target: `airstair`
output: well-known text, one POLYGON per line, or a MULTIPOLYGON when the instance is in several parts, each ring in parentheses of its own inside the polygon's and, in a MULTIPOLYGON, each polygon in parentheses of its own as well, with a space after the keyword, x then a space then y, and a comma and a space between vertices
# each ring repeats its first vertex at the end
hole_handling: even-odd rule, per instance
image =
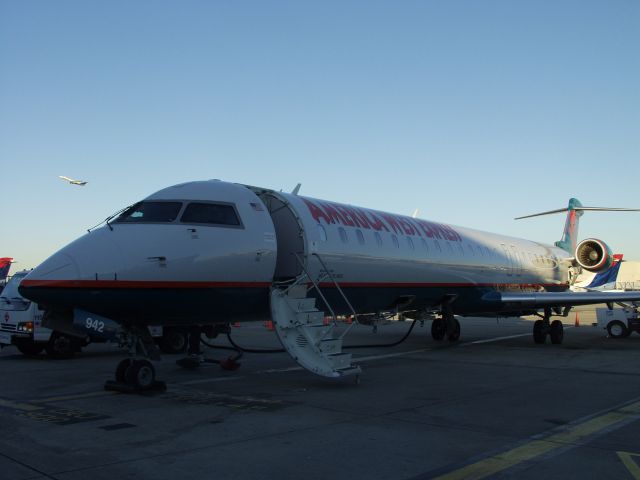
POLYGON ((359 366, 352 364, 352 354, 342 352, 343 339, 355 322, 338 335, 337 328, 337 318, 333 309, 320 289, 319 285, 323 280, 330 279, 357 320, 357 315, 341 288, 318 254, 314 253, 309 258, 314 257, 319 261, 323 268, 320 278, 313 280, 297 253, 296 257, 302 268, 303 273, 296 278, 294 282, 285 286, 274 285, 271 290, 271 308, 272 318, 278 337, 289 354, 304 368, 318 375, 334 378, 360 374, 361 370, 359 366), (332 321, 325 322, 325 312, 316 308, 316 298, 307 296, 314 288, 331 314, 332 321))

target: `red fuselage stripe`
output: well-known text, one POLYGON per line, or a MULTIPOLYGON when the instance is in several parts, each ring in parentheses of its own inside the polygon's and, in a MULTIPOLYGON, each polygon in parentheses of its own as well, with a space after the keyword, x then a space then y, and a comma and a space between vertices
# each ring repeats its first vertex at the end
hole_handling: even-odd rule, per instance
POLYGON ((230 288, 267 288, 271 286, 271 282, 208 282, 186 281, 182 282, 178 281, 144 281, 94 280, 23 280, 20 286, 29 287, 62 288, 81 288, 94 289, 98 288, 115 289, 143 289, 147 288, 164 289, 191 289, 230 288))
MULTIPOLYGON (((101 288, 110 289, 204 289, 227 288, 267 288, 271 286, 271 282, 233 282, 149 281, 91 280, 23 280, 20 286, 39 288, 58 288, 91 289, 101 288)), ((520 288, 568 288, 568 284, 550 284, 486 283, 425 283, 403 282, 340 282, 340 287, 345 288, 449 288, 472 287, 486 287, 499 288, 503 287, 520 288)), ((323 288, 336 288, 333 283, 328 282, 319 284, 323 288)))

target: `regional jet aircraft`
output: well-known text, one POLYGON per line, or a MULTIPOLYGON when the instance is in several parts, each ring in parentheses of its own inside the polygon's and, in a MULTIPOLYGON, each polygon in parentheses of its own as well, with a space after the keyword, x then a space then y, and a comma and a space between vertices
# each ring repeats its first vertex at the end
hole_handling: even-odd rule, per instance
POLYGON ((64 176, 59 176, 59 178, 64 180, 74 185, 83 186, 87 184, 87 181, 77 180, 64 176))
POLYGON ((155 372, 149 360, 133 357, 152 348, 148 325, 225 325, 238 321, 272 319, 278 336, 289 353, 306 369, 329 378, 359 373, 360 369, 342 349, 342 336, 334 335, 334 324, 324 325, 324 316, 351 315, 362 321, 400 312, 412 319, 433 318, 431 333, 435 340, 458 341, 461 326, 455 316, 541 315, 533 326, 534 342, 560 344, 563 339, 563 324, 552 316, 566 316, 572 306, 617 301, 640 301, 640 292, 610 293, 567 291, 578 268, 597 272, 609 268, 614 260, 608 246, 598 238, 577 242, 578 220, 585 210, 598 210, 571 199, 567 208, 546 213, 568 212, 563 239, 551 245, 416 218, 240 184, 217 181, 196 181, 164 188, 106 220, 104 226, 94 229, 48 258, 22 281, 19 292, 45 309, 45 323, 51 328, 71 334, 79 328, 102 330, 110 321, 119 324, 132 358, 119 363, 115 380, 145 389, 154 382, 155 372))

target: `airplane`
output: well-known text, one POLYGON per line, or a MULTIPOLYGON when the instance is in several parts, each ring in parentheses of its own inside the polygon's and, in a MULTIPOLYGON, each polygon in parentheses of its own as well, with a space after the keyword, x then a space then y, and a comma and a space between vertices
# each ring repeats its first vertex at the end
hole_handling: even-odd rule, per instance
POLYGON ((612 266, 608 269, 589 275, 584 275, 585 279, 581 277, 577 279, 572 287, 575 291, 596 290, 608 291, 614 289, 619 272, 623 262, 623 254, 613 254, 614 259, 612 266))
POLYGON ((99 331, 111 322, 120 325, 121 343, 129 347, 129 357, 116 366, 116 382, 138 389, 153 388, 156 370, 147 358, 156 359, 148 325, 214 326, 216 332, 223 332, 232 321, 272 320, 281 343, 298 363, 315 374, 333 378, 360 374, 360 367, 352 363, 351 355, 342 351, 343 333, 338 336, 334 322, 326 326, 324 316, 350 315, 362 322, 401 313, 409 319, 433 319, 430 332, 434 340, 456 342, 460 336, 459 316, 515 316, 536 314, 541 318, 533 323, 533 339, 537 343, 561 344, 564 336, 562 322, 552 316, 566 316, 573 305, 640 301, 640 292, 609 293, 568 291, 578 268, 596 272, 608 269, 613 261, 611 250, 601 239, 577 240, 579 218, 588 210, 611 210, 603 207, 584 207, 577 199, 570 199, 568 207, 529 216, 567 212, 563 238, 553 245, 298 195, 249 185, 210 180, 184 183, 164 188, 106 219, 103 226, 95 228, 49 257, 22 281, 19 292, 45 310, 43 324, 50 328, 72 334, 81 328, 99 331))
POLYGON ((64 176, 59 176, 59 178, 64 180, 74 185, 83 186, 87 184, 87 181, 77 180, 64 176))
POLYGON ((3 290, 6 283, 6 281, 11 265, 13 258, 9 257, 0 257, 0 293, 3 290))
POLYGON ((5 281, 8 275, 13 259, 14 258, 8 257, 4 257, 0 258, 0 281, 5 281))

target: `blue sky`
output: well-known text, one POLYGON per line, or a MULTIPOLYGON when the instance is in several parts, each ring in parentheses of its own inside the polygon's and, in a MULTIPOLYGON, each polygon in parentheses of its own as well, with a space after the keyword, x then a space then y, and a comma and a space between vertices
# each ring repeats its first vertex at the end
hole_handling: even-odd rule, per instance
MULTIPOLYGON (((4 182, 0 256, 12 256, 19 262, 13 269, 32 267, 113 212, 166 186, 190 180, 215 178, 290 191, 299 181, 305 195, 406 214, 418 207, 423 218, 552 243, 560 237, 565 218, 556 216, 514 222, 515 216, 563 207, 573 195, 589 206, 640 207, 640 54, 640 2, 633 0, 593 1, 212 1, 18 1, 0 0, 0 159, 4 182), (64 184, 58 174, 88 180, 85 188, 64 184)), ((640 213, 587 213, 581 221, 581 237, 599 237, 630 259, 640 260, 640 213)))

